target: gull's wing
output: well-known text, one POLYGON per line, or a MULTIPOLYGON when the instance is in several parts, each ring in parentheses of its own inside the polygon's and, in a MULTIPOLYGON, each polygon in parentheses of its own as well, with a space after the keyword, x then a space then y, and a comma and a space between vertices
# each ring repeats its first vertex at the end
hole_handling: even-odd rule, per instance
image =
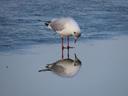
POLYGON ((60 20, 55 20, 50 23, 50 27, 55 31, 62 31, 64 29, 65 25, 66 22, 64 22, 60 20))

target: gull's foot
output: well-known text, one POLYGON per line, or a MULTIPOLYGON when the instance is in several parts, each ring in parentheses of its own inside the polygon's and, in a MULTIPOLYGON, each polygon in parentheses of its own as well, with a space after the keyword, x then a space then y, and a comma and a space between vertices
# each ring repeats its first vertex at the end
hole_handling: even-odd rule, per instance
POLYGON ((74 48, 76 47, 68 46, 63 48, 66 49, 74 48))

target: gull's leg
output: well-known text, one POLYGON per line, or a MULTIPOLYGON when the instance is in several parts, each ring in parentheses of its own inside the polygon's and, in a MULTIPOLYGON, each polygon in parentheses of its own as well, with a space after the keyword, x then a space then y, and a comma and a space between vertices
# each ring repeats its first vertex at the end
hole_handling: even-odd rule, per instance
POLYGON ((67 56, 69 59, 69 47, 70 49, 69 42, 69 36, 67 36, 67 56))
POLYGON ((69 52, 70 47, 71 48, 75 48, 73 47, 71 47, 69 43, 69 36, 67 36, 67 46, 63 48, 68 50, 68 54, 69 52))
POLYGON ((61 45, 62 51, 61 49, 62 53, 62 60, 64 57, 64 52, 63 54, 64 48, 64 43, 63 45, 64 41, 63 43, 64 39, 65 38, 61 37, 61 45))

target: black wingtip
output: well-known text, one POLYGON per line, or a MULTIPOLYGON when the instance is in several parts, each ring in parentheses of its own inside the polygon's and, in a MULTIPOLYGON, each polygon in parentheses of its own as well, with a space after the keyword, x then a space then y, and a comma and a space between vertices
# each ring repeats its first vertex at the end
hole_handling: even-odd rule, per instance
POLYGON ((45 71, 43 72, 48 71, 52 71, 49 69, 41 69, 43 70, 38 70, 38 72, 42 72, 45 71))
POLYGON ((47 26, 52 22, 50 21, 46 21, 44 24, 47 26))
POLYGON ((45 24, 47 27, 49 25, 46 21, 45 24))
POLYGON ((44 70, 38 70, 38 72, 42 72, 44 70))

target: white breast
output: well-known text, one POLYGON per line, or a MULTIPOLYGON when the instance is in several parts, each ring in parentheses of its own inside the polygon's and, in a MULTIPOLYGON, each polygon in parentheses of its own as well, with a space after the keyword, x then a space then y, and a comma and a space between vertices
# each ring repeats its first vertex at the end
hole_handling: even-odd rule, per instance
POLYGON ((73 76, 79 71, 80 67, 81 66, 75 66, 71 68, 67 68, 65 71, 66 75, 69 76, 73 76))

